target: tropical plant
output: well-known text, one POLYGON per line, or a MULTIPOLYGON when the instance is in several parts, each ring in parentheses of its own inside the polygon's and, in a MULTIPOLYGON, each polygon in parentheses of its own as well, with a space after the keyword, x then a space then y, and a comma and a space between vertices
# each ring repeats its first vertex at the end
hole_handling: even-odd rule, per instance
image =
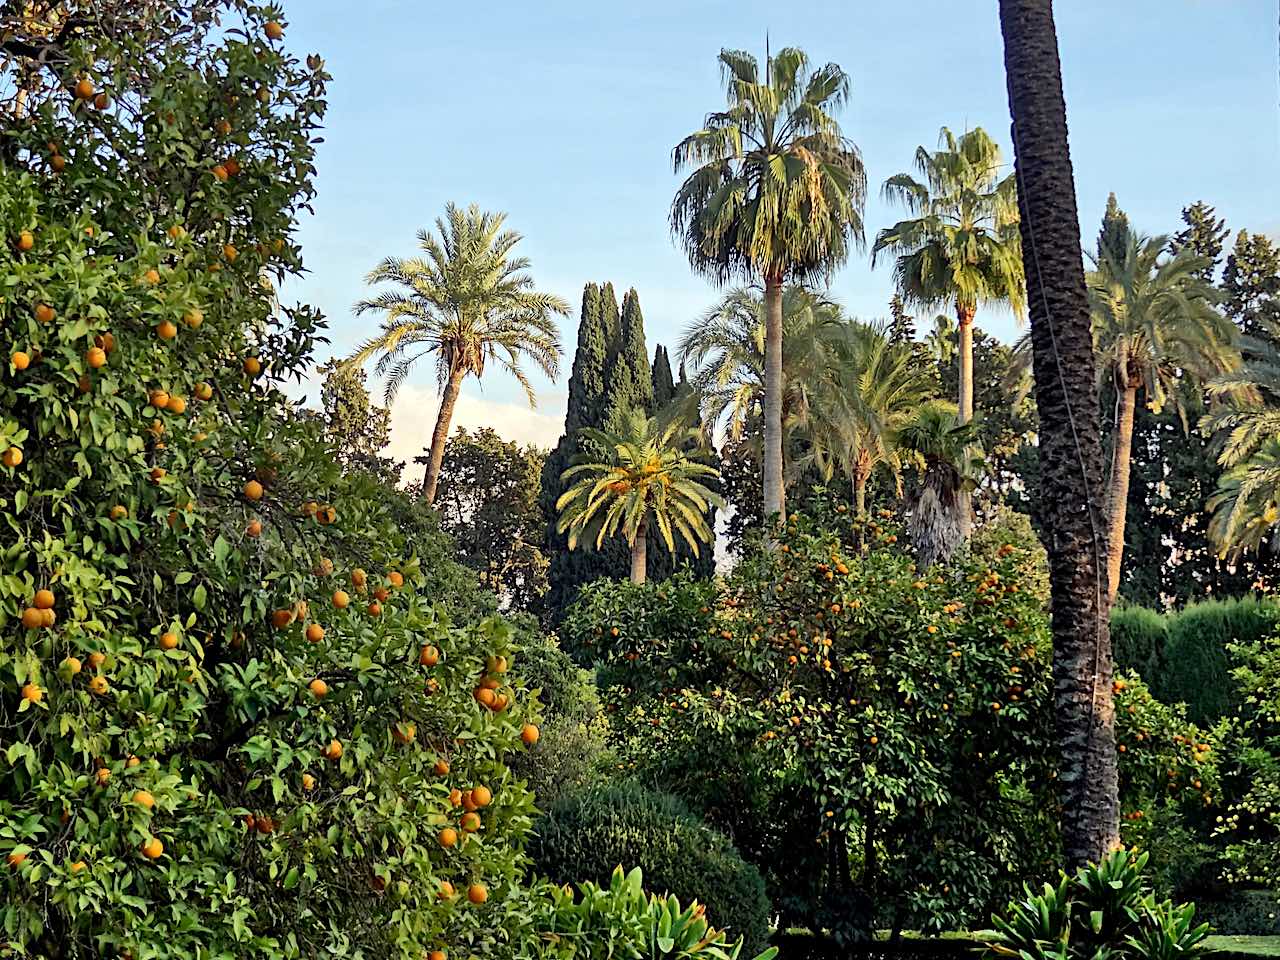
POLYGON ((635 409, 622 419, 622 430, 618 433, 588 428, 582 432, 588 449, 562 475, 563 482, 574 481, 557 500, 560 532, 567 532, 570 550, 585 542, 597 546, 620 532, 631 549, 631 582, 643 583, 646 577, 647 541, 651 530, 657 531, 668 550, 674 552, 677 534, 698 556, 700 543, 710 543, 715 536, 706 518, 711 507, 723 507, 723 499, 702 483, 718 476, 716 469, 698 460, 701 432, 678 419, 662 422, 635 409))
POLYGON ((387 290, 355 304, 356 316, 372 311, 385 316, 381 330, 360 344, 347 362, 357 366, 378 355, 375 374, 386 377, 385 398, 388 407, 420 358, 433 356, 441 395, 422 493, 427 503, 434 502, 447 434, 463 380, 469 375, 481 380, 488 364, 496 363, 518 381, 532 406, 537 405, 534 390, 522 368, 522 359, 527 356, 550 378, 558 377, 561 347, 554 315, 568 316, 569 304, 558 296, 535 290, 527 258, 512 255, 522 235, 504 228, 507 214, 483 212, 474 204, 464 210, 450 202, 443 217, 436 220, 436 234, 421 229, 417 236, 422 256, 406 259, 388 257, 365 277, 368 284, 392 283, 401 289, 387 290))
POLYGON ((923 403, 898 431, 897 442, 903 449, 913 452, 923 465, 923 475, 910 520, 909 532, 920 566, 926 569, 938 563, 946 564, 965 541, 964 511, 968 510, 968 498, 963 495, 975 488, 980 479, 983 465, 981 453, 974 445, 977 429, 975 421, 961 422, 956 407, 948 401, 935 400, 923 403))
POLYGON ((727 109, 707 115, 703 128, 682 140, 672 151, 675 171, 693 168, 673 199, 670 221, 695 270, 721 283, 735 277, 763 281, 765 306, 763 486, 765 516, 785 514, 783 463, 784 320, 782 299, 785 282, 826 278, 847 259, 850 243, 862 246, 866 174, 857 148, 843 135, 833 113, 848 98, 849 77, 834 63, 808 73, 809 62, 803 51, 789 47, 767 58, 763 80, 755 57, 740 51, 722 50, 719 57, 727 89, 727 109))
POLYGON ((1059 740, 1062 837, 1066 862, 1072 866, 1098 861, 1119 842, 1119 802, 1111 696, 1112 667, 1104 561, 1106 523, 1102 495, 1103 450, 1079 218, 1069 149, 1061 68, 1052 0, 998 0, 1007 86, 1013 132, 1023 258, 1027 281, 1040 452, 1039 515, 1049 553, 1054 642, 1055 703, 1059 740))
POLYGON ((806 436, 810 441, 812 456, 828 477, 836 465, 851 481, 855 508, 859 516, 866 514, 866 487, 876 468, 885 468, 901 490, 900 473, 904 457, 898 434, 917 414, 921 405, 933 394, 933 383, 927 372, 919 367, 909 345, 891 343, 884 326, 850 322, 826 333, 828 357, 815 410, 810 417, 806 436))
POLYGON ((1088 279, 1098 376, 1115 388, 1116 406, 1109 488, 1107 573, 1110 599, 1114 600, 1120 581, 1123 553, 1135 408, 1139 390, 1147 394, 1149 407, 1157 411, 1167 404, 1180 404, 1186 376, 1199 381, 1231 370, 1238 362, 1233 325, 1215 309, 1216 292, 1203 278, 1204 260, 1187 249, 1168 256, 1168 237, 1145 237, 1127 228, 1122 237, 1107 245, 1088 279))
POLYGON ((978 306, 990 303, 1005 303, 1019 316, 1025 308, 1025 291, 1018 223, 1017 192, 1013 173, 1001 178, 1002 158, 997 143, 980 127, 958 136, 944 126, 939 133, 939 149, 916 148, 915 167, 923 182, 904 172, 888 179, 881 190, 886 200, 901 204, 913 216, 879 232, 872 249, 873 266, 880 255, 894 256, 895 285, 906 304, 928 309, 952 306, 956 312, 960 360, 959 423, 967 423, 973 416, 972 326, 978 306))
MULTIPOLYGON (((761 295, 746 289, 734 289, 687 328, 678 346, 679 360, 693 368, 689 398, 698 403, 705 434, 710 437, 722 426, 733 440, 741 439, 747 425, 763 416, 765 380, 766 307, 761 295)), ((809 421, 816 390, 828 361, 826 346, 834 331, 845 324, 842 308, 832 299, 794 284, 786 287, 782 297, 783 332, 782 419, 785 457, 789 439, 809 421)))

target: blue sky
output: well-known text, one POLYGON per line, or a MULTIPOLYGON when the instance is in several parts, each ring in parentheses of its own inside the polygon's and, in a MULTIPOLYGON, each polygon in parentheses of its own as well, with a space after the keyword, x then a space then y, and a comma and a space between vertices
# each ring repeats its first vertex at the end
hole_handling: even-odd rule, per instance
MULTIPOLYGON (((852 77, 852 99, 840 117, 845 132, 862 149, 873 192, 865 213, 868 238, 898 217, 875 196, 884 178, 907 168, 917 144, 934 145, 939 127, 983 126, 1007 147, 1009 125, 995 0, 793 0, 788 5, 747 0, 654 0, 639 4, 558 1, 451 3, 428 0, 292 0, 286 44, 297 53, 321 52, 334 79, 319 166, 317 211, 299 229, 309 276, 286 287, 285 298, 311 301, 328 315, 335 352, 346 352, 375 321, 351 316, 350 305, 365 292, 361 278, 382 256, 412 254, 416 229, 430 224, 449 200, 507 212, 539 285, 577 304, 584 282, 606 280, 639 290, 651 343, 669 343, 718 293, 690 270, 668 232, 667 213, 677 182, 670 165, 671 146, 724 101, 715 55, 723 45, 763 54, 766 30, 774 47, 800 45, 815 62, 837 61, 852 77)), ((1230 227, 1280 233, 1280 124, 1276 0, 1058 0, 1057 11, 1071 140, 1084 234, 1091 238, 1111 189, 1138 228, 1151 234, 1176 230, 1181 206, 1201 198, 1215 205, 1230 227)), ((539 380, 541 415, 526 415, 515 383, 495 374, 482 387, 469 380, 459 415, 464 424, 491 421, 505 434, 553 441, 566 385, 539 380)), ((859 254, 836 276, 832 291, 855 315, 880 316, 892 291, 889 271, 859 254)), ((425 441, 433 415, 433 369, 425 364, 394 412, 395 449, 405 457, 425 441)), ((1013 335, 1012 317, 988 314, 977 321, 1003 337, 1013 335)), ((569 367, 576 317, 562 325, 569 367)))

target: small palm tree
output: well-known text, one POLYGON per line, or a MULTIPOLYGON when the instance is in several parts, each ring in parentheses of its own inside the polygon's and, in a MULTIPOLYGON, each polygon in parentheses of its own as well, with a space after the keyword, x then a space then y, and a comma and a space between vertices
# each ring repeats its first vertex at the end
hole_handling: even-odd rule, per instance
POLYGON ((1239 360, 1233 325, 1215 309, 1216 293, 1203 277, 1204 259, 1187 250, 1167 256, 1168 237, 1143 237, 1129 229, 1121 241, 1104 251, 1088 281, 1098 377, 1110 379, 1117 395, 1108 499, 1109 534, 1107 564, 1109 596, 1113 601, 1119 586, 1124 546, 1133 427, 1137 393, 1143 390, 1153 411, 1173 402, 1182 410, 1179 386, 1187 375, 1200 382, 1235 368, 1239 360))
POLYGON ((968 492, 975 488, 981 477, 982 459, 976 446, 977 426, 975 421, 961 422, 955 405, 947 401, 933 400, 923 404, 898 433, 898 443, 906 450, 911 451, 923 466, 923 475, 919 493, 913 507, 908 530, 920 565, 924 570, 938 563, 946 564, 964 542, 965 523, 961 512, 968 510, 968 492))
POLYGON ((810 73, 805 53, 790 47, 767 59, 763 79, 754 57, 742 51, 722 50, 720 56, 729 101, 725 110, 707 115, 703 128, 682 140, 672 151, 675 172, 692 168, 673 200, 670 220, 695 269, 721 283, 735 277, 763 281, 765 306, 763 495, 765 515, 785 513, 783 469, 783 288, 786 283, 827 277, 847 259, 850 243, 862 247, 866 173, 857 148, 843 136, 833 113, 848 98, 849 80, 839 66, 831 63, 810 73))
POLYGON ((1015 175, 999 178, 1002 161, 1000 148, 981 127, 957 136, 943 126, 936 152, 917 147, 915 165, 924 183, 905 173, 888 178, 881 191, 887 200, 902 204, 913 217, 880 231, 872 249, 873 266, 881 253, 895 257, 894 272, 899 295, 910 305, 931 309, 954 306, 959 334, 960 378, 959 414, 961 423, 973 417, 973 364, 972 329, 977 307, 989 303, 1006 303, 1020 316, 1025 308, 1025 288, 1019 232, 1015 175))
POLYGON ((926 372, 916 365, 910 345, 892 343, 884 326, 850 322, 827 334, 829 362, 808 431, 813 458, 828 477, 837 465, 851 480, 856 510, 859 516, 866 513, 866 487, 876 468, 886 468, 901 490, 900 473, 905 453, 897 436, 932 394, 932 384, 926 372))
POLYGON ((701 431, 678 418, 664 423, 635 409, 624 415, 620 433, 587 428, 581 432, 587 449, 560 478, 570 485, 557 501, 558 532, 567 533, 570 550, 585 542, 599 548, 605 539, 620 532, 631 548, 631 583, 645 582, 648 535, 656 530, 669 551, 674 552, 677 534, 698 557, 701 543, 710 543, 715 537, 706 517, 712 507, 724 507, 723 499, 701 482, 718 478, 718 470, 696 459, 701 449, 701 431))
MULTIPOLYGON (((704 431, 710 436, 722 425, 733 439, 739 440, 746 425, 763 415, 765 387, 765 347, 767 322, 765 305, 760 295, 746 289, 734 289, 687 329, 679 344, 679 361, 694 368, 690 383, 699 402, 704 431)), ((790 284, 783 293, 783 347, 782 418, 784 439, 806 420, 813 401, 813 389, 819 381, 827 362, 825 347, 829 331, 845 323, 840 306, 825 296, 790 284)))
POLYGON ((435 361, 442 400, 432 437, 422 495, 429 504, 434 501, 445 443, 462 382, 468 374, 482 379, 487 365, 494 362, 518 380, 532 407, 537 400, 520 362, 527 356, 551 379, 558 377, 561 347, 554 315, 567 316, 570 305, 560 297, 535 290, 527 258, 512 255, 522 235, 503 228, 506 214, 482 212, 474 204, 465 210, 448 203, 444 219, 436 219, 436 235, 424 230, 417 234, 423 256, 409 259, 388 257, 366 277, 367 284, 394 283, 402 289, 386 291, 355 305, 357 316, 373 310, 385 315, 381 331, 360 344, 347 362, 359 366, 377 354, 376 374, 387 377, 384 397, 389 405, 417 362, 430 355, 435 361))

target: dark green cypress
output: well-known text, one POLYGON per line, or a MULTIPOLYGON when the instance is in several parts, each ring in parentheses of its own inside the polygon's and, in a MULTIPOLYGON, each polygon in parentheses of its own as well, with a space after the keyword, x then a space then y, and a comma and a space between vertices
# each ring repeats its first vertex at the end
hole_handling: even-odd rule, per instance
POLYGON ((1124 257, 1126 240, 1129 227, 1128 217, 1118 206, 1116 195, 1113 191, 1109 195, 1097 241, 1096 257, 1100 262, 1109 251, 1113 258, 1120 260, 1124 257))
POLYGON ((666 408, 675 397, 676 389, 667 351, 663 345, 659 344, 656 348, 652 365, 651 377, 654 411, 660 411, 666 408))
POLYGON ((654 394, 644 328, 644 323, 637 292, 632 288, 625 295, 622 308, 617 349, 607 373, 607 383, 605 403, 607 423, 615 429, 629 411, 639 409, 651 415, 654 409, 654 394))

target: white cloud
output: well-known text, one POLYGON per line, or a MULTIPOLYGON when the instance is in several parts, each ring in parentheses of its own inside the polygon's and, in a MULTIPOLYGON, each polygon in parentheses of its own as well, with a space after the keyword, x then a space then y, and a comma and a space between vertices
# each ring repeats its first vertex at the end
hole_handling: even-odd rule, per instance
MULTIPOLYGON (((464 388, 457 401, 451 422, 451 435, 461 426, 471 430, 489 426, 505 440, 531 443, 543 448, 554 447, 563 431, 565 399, 563 395, 540 396, 538 408, 532 410, 525 404, 490 400, 469 392, 464 388)), ((391 436, 386 455, 409 464, 406 476, 412 475, 418 468, 411 462, 429 446, 437 415, 440 398, 433 387, 406 384, 399 392, 391 408, 391 436)))

